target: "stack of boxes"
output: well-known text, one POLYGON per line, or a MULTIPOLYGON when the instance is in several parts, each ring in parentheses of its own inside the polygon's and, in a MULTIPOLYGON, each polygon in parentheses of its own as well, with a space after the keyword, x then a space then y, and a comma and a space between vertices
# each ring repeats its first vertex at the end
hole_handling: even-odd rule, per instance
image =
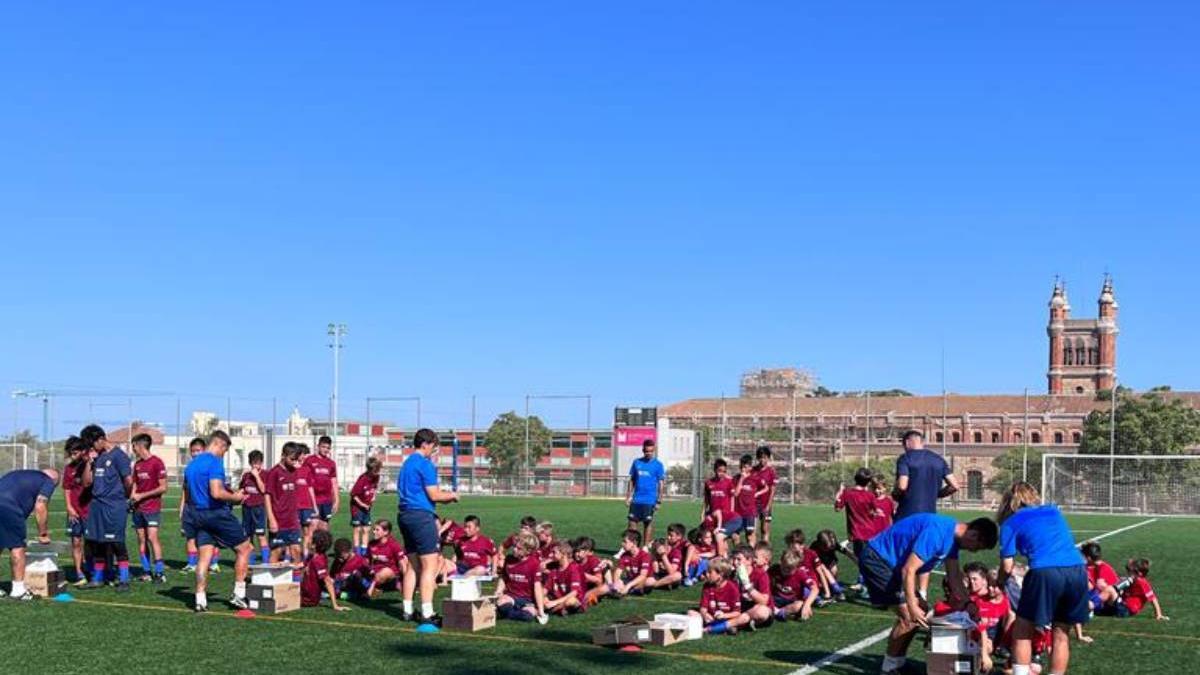
POLYGON ((974 635, 976 625, 967 615, 959 613, 930 620, 926 668, 928 675, 973 675, 979 672, 981 647, 974 635))
POLYGON ((65 573, 57 567, 57 553, 52 550, 37 550, 31 545, 26 554, 26 561, 25 582, 28 592, 38 597, 49 598, 57 595, 66 589, 66 582, 65 573))
POLYGON ((493 577, 467 577, 455 576, 450 578, 451 584, 451 598, 443 601, 441 609, 443 620, 443 628, 472 632, 495 627, 497 618, 494 598, 482 596, 482 582, 490 581, 493 577))
POLYGON ((251 581, 246 590, 246 598, 251 610, 261 614, 279 614, 297 610, 301 608, 300 585, 293 580, 293 566, 288 563, 270 563, 250 566, 251 581))

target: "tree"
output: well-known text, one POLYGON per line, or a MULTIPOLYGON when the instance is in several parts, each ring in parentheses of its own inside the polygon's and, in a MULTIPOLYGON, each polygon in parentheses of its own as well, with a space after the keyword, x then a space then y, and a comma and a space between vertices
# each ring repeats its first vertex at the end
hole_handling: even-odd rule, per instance
POLYGON ((988 483, 988 488, 1001 494, 1010 487, 1015 481, 1024 480, 1040 490, 1041 486, 1042 466, 1042 456, 1047 451, 1033 447, 1028 447, 1028 456, 1024 447, 1013 447, 993 459, 991 464, 995 471, 988 483))
MULTIPOLYGON (((1156 388, 1138 397, 1118 389, 1116 411, 1115 454, 1136 455, 1179 455, 1200 443, 1200 411, 1192 408, 1179 398, 1167 399, 1164 395, 1166 388, 1156 388)), ((1110 454, 1111 410, 1099 409, 1091 412, 1084 422, 1083 435, 1079 450, 1079 454, 1110 454)))
MULTIPOLYGON (((798 472, 797 480, 801 485, 797 493, 811 501, 824 502, 832 502, 840 485, 852 486, 855 472, 864 465, 862 462, 848 461, 846 462, 829 462, 812 466, 798 472)), ((885 457, 873 460, 870 465, 872 469, 886 477, 889 483, 894 481, 896 457, 885 457)))
POLYGON ((552 438, 551 432, 537 416, 530 416, 528 428, 528 459, 526 455, 526 418, 511 411, 502 414, 494 420, 486 433, 487 452, 492 472, 498 475, 511 476, 526 466, 527 458, 530 469, 549 452, 552 438))
POLYGON ((667 489, 670 494, 692 494, 693 490, 693 475, 692 465, 674 465, 667 469, 667 489))

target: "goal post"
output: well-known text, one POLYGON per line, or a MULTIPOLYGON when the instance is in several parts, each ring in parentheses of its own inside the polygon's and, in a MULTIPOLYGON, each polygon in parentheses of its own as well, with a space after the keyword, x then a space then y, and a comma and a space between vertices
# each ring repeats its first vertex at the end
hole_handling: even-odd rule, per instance
POLYGON ((1200 455, 1109 455, 1045 454, 1042 458, 1041 493, 1045 502, 1057 504, 1067 511, 1084 511, 1152 515, 1200 515, 1200 455))

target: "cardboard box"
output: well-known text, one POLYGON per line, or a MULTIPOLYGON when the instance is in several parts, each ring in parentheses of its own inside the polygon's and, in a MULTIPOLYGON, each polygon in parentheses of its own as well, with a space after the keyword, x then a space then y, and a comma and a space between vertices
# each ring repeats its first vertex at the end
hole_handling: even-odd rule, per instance
POLYGON ((980 667, 978 654, 956 654, 930 653, 926 656, 926 675, 973 675, 979 672, 980 667))
POLYGON ((451 590, 451 599, 455 601, 474 601, 483 598, 482 589, 483 577, 450 576, 451 590))
POLYGON ((675 625, 652 622, 650 625, 650 642, 657 646, 668 646, 683 641, 687 640, 687 628, 675 625))
POLYGON ((481 598, 477 600, 442 600, 442 628, 473 632, 496 627, 496 602, 490 598, 481 598))
POLYGON ((652 624, 661 624, 668 625, 675 628, 682 628, 686 629, 685 636, 681 639, 688 640, 700 640, 703 636, 703 625, 701 617, 693 615, 685 614, 662 613, 654 615, 654 619, 652 624))
POLYGON ((956 622, 939 619, 935 619, 930 622, 928 646, 929 653, 954 655, 965 654, 979 654, 981 647, 973 634, 976 628, 974 622, 967 620, 956 622))
POLYGON ((261 614, 279 614, 297 610, 301 607, 300 584, 288 583, 268 586, 252 585, 247 586, 247 601, 251 610, 261 614))
POLYGON ((599 627, 593 630, 593 643, 597 645, 618 646, 647 643, 652 641, 652 630, 650 622, 619 622, 599 627))
POLYGON ((40 597, 52 597, 64 591, 66 587, 66 578, 64 572, 57 570, 52 572, 40 571, 27 571, 25 577, 26 588, 32 595, 40 597))
POLYGON ((259 564, 250 566, 251 579, 250 584, 264 586, 274 586, 294 583, 293 574, 294 567, 289 563, 282 562, 278 563, 259 564))

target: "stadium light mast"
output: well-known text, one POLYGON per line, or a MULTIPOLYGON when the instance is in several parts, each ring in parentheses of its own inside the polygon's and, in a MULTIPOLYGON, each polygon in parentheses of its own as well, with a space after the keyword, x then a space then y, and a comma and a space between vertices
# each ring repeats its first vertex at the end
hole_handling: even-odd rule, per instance
POLYGON ((1114 375, 1111 393, 1110 424, 1110 450, 1109 483, 1109 509, 1110 513, 1114 511, 1115 456, 1115 432, 1118 389, 1118 381, 1115 375, 1114 375))
POLYGON ((335 454, 338 449, 338 407, 340 368, 340 351, 342 347, 341 340, 347 333, 347 325, 340 323, 329 323, 327 327, 327 334, 331 340, 328 346, 333 350, 333 382, 331 414, 332 420, 332 449, 335 454))

